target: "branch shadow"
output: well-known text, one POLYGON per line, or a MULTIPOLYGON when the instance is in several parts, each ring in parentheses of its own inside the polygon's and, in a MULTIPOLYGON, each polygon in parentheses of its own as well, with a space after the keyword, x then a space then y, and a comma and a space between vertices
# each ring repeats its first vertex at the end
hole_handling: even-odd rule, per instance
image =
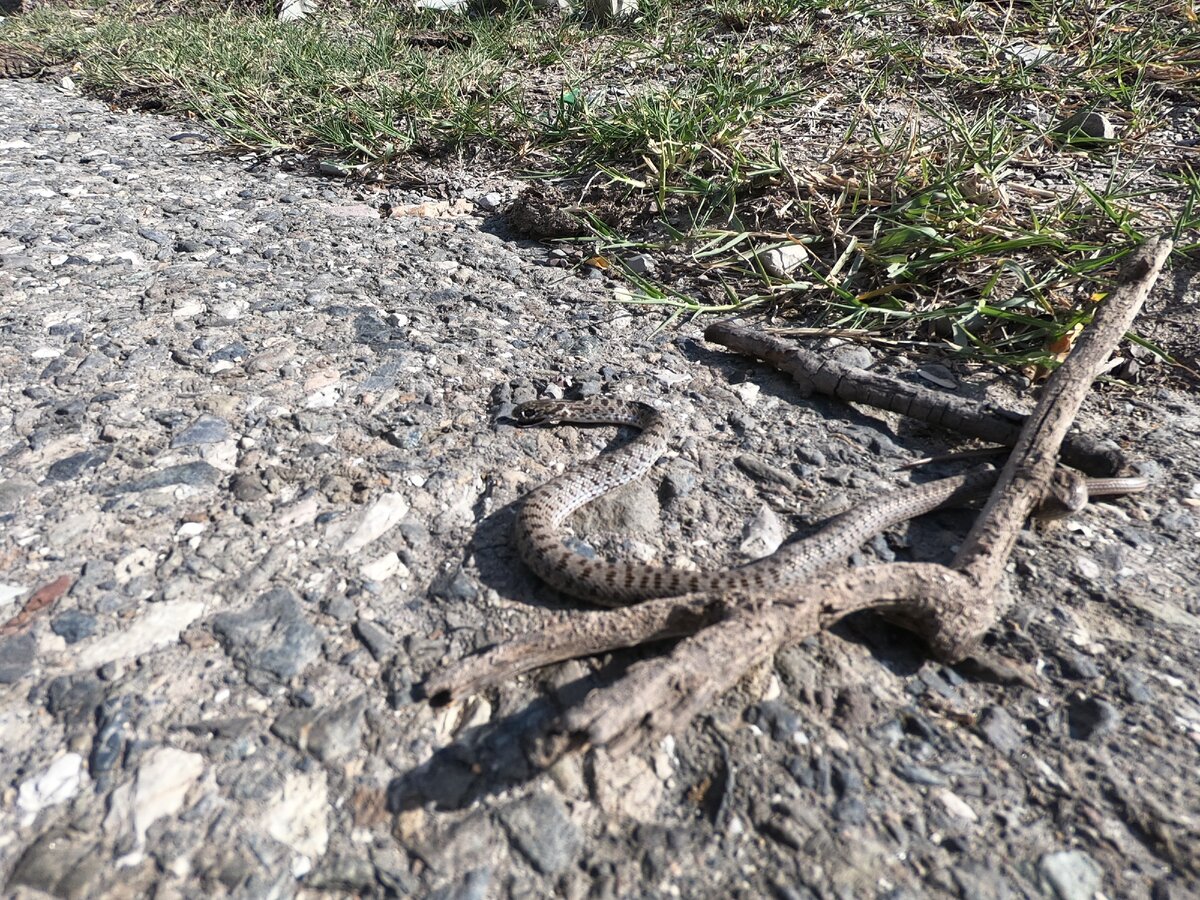
MULTIPOLYGON (((439 810, 461 810, 479 801, 505 792, 529 782, 546 770, 534 761, 539 743, 553 731, 561 713, 580 702, 593 690, 601 690, 619 680, 630 666, 648 654, 657 654, 664 641, 613 654, 601 668, 566 683, 549 693, 535 698, 513 713, 467 730, 452 743, 436 752, 426 763, 393 779, 387 787, 387 809, 394 814, 432 804, 439 810)), ((414 702, 429 702, 418 689, 414 702)))

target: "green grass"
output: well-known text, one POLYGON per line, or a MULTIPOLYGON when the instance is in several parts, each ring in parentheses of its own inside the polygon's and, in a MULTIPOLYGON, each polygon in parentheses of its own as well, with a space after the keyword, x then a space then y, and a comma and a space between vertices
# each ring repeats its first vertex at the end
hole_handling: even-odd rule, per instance
POLYGON ((1185 254, 1198 246, 1200 179, 1190 165, 1196 153, 1174 143, 1200 93, 1200 31, 1188 7, 1137 1, 1104 5, 1035 1, 1014 6, 877 0, 719 0, 713 6, 644 0, 638 18, 617 23, 544 13, 519 5, 500 11, 438 16, 371 2, 325 6, 304 24, 283 25, 254 8, 206 2, 163 6, 108 0, 77 13, 47 8, 5 24, 0 39, 33 41, 77 56, 76 78, 89 88, 127 103, 203 118, 233 145, 289 150, 368 163, 376 173, 411 154, 490 167, 561 182, 583 199, 594 234, 584 255, 602 254, 618 263, 633 252, 650 253, 658 263, 654 278, 625 274, 624 302, 663 307, 670 316, 762 307, 803 328, 827 327, 939 344, 963 353, 1018 364, 1053 365, 1066 337, 1090 315, 1124 255, 1148 233, 1173 232, 1185 254), (1053 138, 1050 126, 1080 108, 1104 112, 1118 125, 1116 141, 1074 147, 1053 138), (810 251, 804 265, 782 278, 766 274, 759 254, 797 240, 810 251), (457 42, 437 47, 410 38, 454 32, 457 42))

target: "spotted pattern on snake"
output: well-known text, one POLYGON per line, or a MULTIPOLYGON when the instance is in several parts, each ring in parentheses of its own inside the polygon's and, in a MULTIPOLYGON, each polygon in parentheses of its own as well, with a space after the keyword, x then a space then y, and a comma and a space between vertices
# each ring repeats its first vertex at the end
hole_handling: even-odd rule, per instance
MULTIPOLYGON (((806 539, 782 547, 774 555, 739 567, 702 571, 687 570, 626 561, 591 560, 563 544, 562 527, 568 518, 587 503, 645 475, 667 448, 671 429, 667 417, 647 403, 599 397, 583 401, 538 400, 516 406, 509 417, 519 426, 554 426, 567 423, 624 425, 640 429, 640 436, 620 448, 571 468, 562 475, 528 493, 521 506, 514 531, 520 557, 542 580, 564 593, 600 606, 619 607, 644 600, 707 591, 737 591, 778 594, 802 583, 823 569, 848 557, 867 540, 893 526, 944 506, 960 504, 988 490, 998 478, 997 470, 981 470, 882 495, 829 521, 820 531, 806 539)), ((1144 478, 1084 479, 1068 475, 1058 490, 1058 503, 1073 512, 1091 496, 1128 493, 1146 487, 1144 478)))

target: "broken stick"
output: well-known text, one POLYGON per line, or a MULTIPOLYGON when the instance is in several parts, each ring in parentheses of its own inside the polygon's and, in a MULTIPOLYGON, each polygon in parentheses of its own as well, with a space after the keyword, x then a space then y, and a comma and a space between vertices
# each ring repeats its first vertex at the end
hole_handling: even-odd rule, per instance
MULTIPOLYGON (((544 765, 573 748, 604 745, 617 753, 682 727, 714 697, 733 685, 751 666, 857 610, 873 608, 900 619, 929 642, 936 656, 952 663, 966 658, 996 621, 994 594, 1022 523, 1045 492, 1064 438, 1099 369, 1132 323, 1171 250, 1170 240, 1149 241, 1133 255, 1123 280, 1080 339, 1069 360, 1051 378, 1038 405, 1015 439, 1015 449, 987 506, 952 565, 922 564, 876 565, 814 578, 804 585, 804 596, 751 597, 698 594, 652 601, 624 609, 582 614, 579 620, 545 632, 515 656, 496 652, 490 673, 483 656, 429 681, 445 699, 475 690, 505 674, 530 667, 531 656, 547 661, 689 633, 665 660, 648 660, 636 665, 616 684, 594 693, 562 716, 558 728, 541 739, 534 757, 544 765)), ((739 340, 774 340, 739 326, 739 340)), ((748 352, 771 359, 752 346, 748 352)))
MULTIPOLYGON (((561 718, 560 729, 545 736, 538 746, 540 762, 547 762, 578 746, 607 746, 616 753, 683 727, 705 702, 732 685, 753 665, 855 611, 873 608, 903 622, 928 642, 936 656, 951 664, 967 658, 996 620, 995 590, 1024 520, 1045 492, 1062 441, 1096 375, 1138 313, 1172 248, 1166 238, 1148 242, 1133 255, 1122 281, 1074 348, 1080 362, 1060 368, 1051 378, 1038 405, 1022 429, 1004 473, 983 514, 951 567, 934 564, 876 565, 816 578, 805 584, 804 597, 765 598, 744 608, 734 608, 729 619, 682 640, 667 659, 641 662, 614 686, 595 692, 561 718)), ((698 602, 695 596, 674 598, 681 609, 698 602)))
MULTIPOLYGON (((826 355, 813 352, 775 336, 758 332, 732 319, 710 325, 705 332, 706 339, 742 354, 759 358, 793 377, 804 397, 819 394, 901 414, 966 435, 1006 446, 1014 445, 1027 417, 991 403, 971 400, 846 365, 826 355)), ((1084 435, 1072 435, 1063 442, 1062 461, 1089 474, 1101 477, 1115 475, 1127 465, 1120 449, 1084 435)))

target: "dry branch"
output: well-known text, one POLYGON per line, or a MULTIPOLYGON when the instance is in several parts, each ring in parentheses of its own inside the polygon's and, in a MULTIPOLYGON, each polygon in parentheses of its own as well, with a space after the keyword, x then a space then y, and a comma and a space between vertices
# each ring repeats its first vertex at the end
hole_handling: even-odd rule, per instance
MULTIPOLYGON (((755 663, 861 609, 878 609, 926 638, 936 656, 950 662, 965 659, 996 620, 994 593, 1024 520, 1044 496, 1066 434, 1094 378, 1136 316, 1171 250, 1171 241, 1162 239, 1146 243, 1132 258, 1121 283, 1080 338, 1070 358, 1050 379, 1036 408, 1014 438, 1015 448, 985 509, 952 565, 920 564, 878 565, 814 577, 803 586, 804 597, 695 594, 651 601, 630 608, 592 612, 461 663, 427 682, 426 694, 436 701, 457 697, 539 664, 687 634, 666 658, 638 662, 617 684, 593 693, 563 715, 556 729, 539 741, 535 756, 543 765, 575 747, 592 746, 623 752, 648 739, 678 730, 715 697, 733 685, 755 663)), ((795 358, 776 354, 775 339, 724 323, 708 330, 726 339, 735 334, 740 349, 773 362, 795 358)), ((925 398, 915 405, 927 410, 935 406, 925 398)), ((876 398, 891 404, 894 392, 876 398)), ((970 421, 959 409, 954 421, 970 421)))
POLYGON ((1044 496, 1065 437, 1096 377, 1136 318, 1173 247, 1171 240, 1163 238, 1145 243, 1129 260, 1120 286, 1108 296, 1066 360, 1047 382, 1037 405, 1028 418, 988 502, 951 565, 967 573, 980 589, 989 592, 999 581, 1022 524, 1044 496))
MULTIPOLYGON (((849 366, 774 336, 755 331, 738 322, 727 320, 710 325, 705 332, 706 339, 742 354, 760 358, 793 377, 805 397, 816 393, 897 413, 966 435, 1006 446, 1015 445, 1026 416, 989 403, 967 399, 849 366)), ((1085 435, 1072 435, 1063 442, 1062 458, 1065 463, 1091 475, 1110 476, 1122 470, 1127 464, 1120 450, 1085 435)))

